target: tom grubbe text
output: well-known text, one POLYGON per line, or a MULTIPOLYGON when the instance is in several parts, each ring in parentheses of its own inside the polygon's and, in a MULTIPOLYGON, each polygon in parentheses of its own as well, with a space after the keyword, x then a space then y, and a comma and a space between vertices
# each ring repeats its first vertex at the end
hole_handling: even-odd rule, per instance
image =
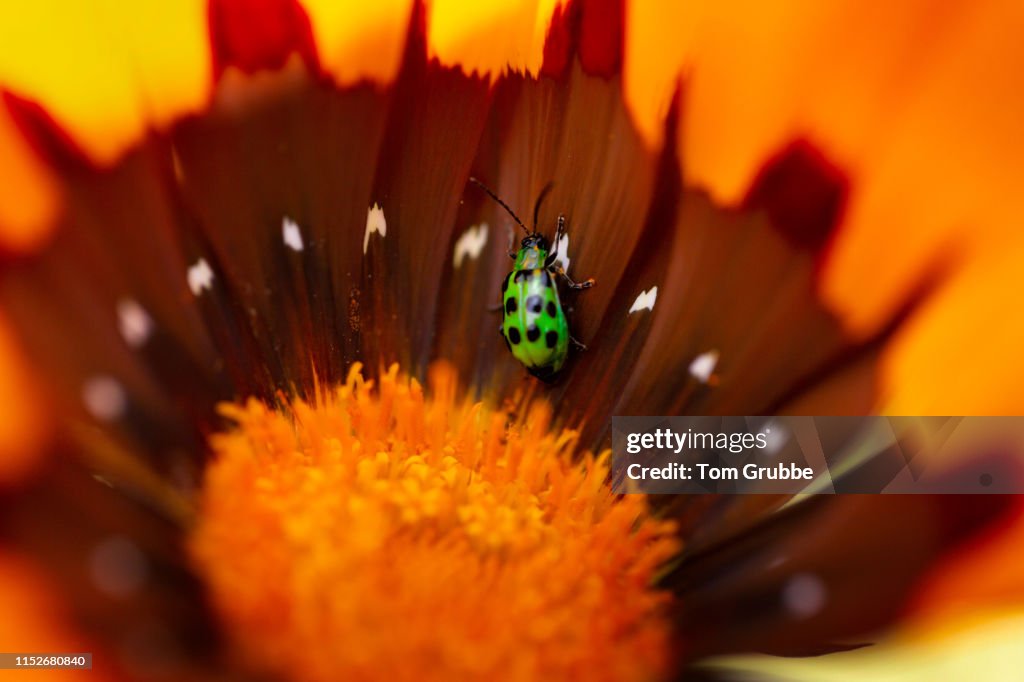
MULTIPOLYGON (((812 467, 801 467, 794 463, 777 463, 770 465, 747 463, 742 466, 731 466, 701 462, 685 464, 675 462, 657 466, 646 466, 634 462, 627 467, 626 474, 632 480, 695 480, 699 481, 740 480, 810 480, 816 478, 812 467)), ((651 432, 628 433, 626 437, 626 452, 635 455, 647 450, 670 451, 679 454, 685 451, 704 450, 728 451, 735 454, 754 449, 763 450, 767 448, 770 429, 755 433, 698 432, 690 429, 684 432, 677 432, 670 429, 657 429, 651 432)))

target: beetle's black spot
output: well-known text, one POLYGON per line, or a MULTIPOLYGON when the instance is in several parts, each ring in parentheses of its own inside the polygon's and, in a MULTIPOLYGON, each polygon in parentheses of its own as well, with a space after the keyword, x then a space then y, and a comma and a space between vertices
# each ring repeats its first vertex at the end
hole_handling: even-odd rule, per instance
POLYGON ((521 270, 515 273, 513 280, 515 283, 519 283, 525 281, 529 275, 527 271, 521 270))
POLYGON ((553 301, 549 301, 546 306, 546 312, 549 317, 554 318, 557 316, 557 310, 555 305, 553 301))
POLYGON ((533 271, 533 277, 539 281, 544 288, 551 285, 550 277, 547 271, 542 269, 537 269, 533 271))
POLYGON ((518 327, 510 326, 507 331, 508 339, 513 345, 519 344, 521 340, 521 335, 518 327))
POLYGON ((513 276, 511 272, 506 275, 503 281, 502 287, 502 291, 503 295, 507 290, 509 285, 510 278, 513 276))
POLYGON ((545 340, 546 344, 549 349, 554 349, 558 342, 558 333, 553 330, 547 332, 545 336, 545 340))
POLYGON ((517 311, 517 302, 515 296, 506 299, 505 304, 505 311, 507 315, 509 315, 517 311))
POLYGON ((527 308, 530 312, 538 314, 541 312, 543 305, 543 301, 541 296, 537 295, 531 295, 527 300, 527 308))
POLYGON ((530 342, 534 342, 538 340, 540 336, 540 332, 539 328, 535 325, 530 325, 527 330, 526 334, 527 338, 530 342))

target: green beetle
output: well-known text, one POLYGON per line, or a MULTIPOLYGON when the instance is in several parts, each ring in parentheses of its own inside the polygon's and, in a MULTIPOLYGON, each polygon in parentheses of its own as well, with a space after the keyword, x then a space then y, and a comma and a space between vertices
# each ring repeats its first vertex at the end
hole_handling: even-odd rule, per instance
POLYGON ((557 249, 565 232, 565 216, 559 214, 554 242, 555 252, 551 248, 551 243, 535 229, 541 203, 551 188, 551 183, 542 191, 535 205, 532 231, 528 229, 505 202, 476 178, 470 178, 471 182, 480 187, 505 210, 526 233, 517 252, 508 252, 514 260, 513 268, 503 280, 501 293, 503 322, 498 329, 512 354, 536 377, 546 381, 551 379, 565 364, 570 341, 581 349, 586 347, 571 336, 567 320, 560 301, 555 278, 560 276, 571 289, 589 289, 595 283, 592 278, 575 283, 557 262, 557 249))

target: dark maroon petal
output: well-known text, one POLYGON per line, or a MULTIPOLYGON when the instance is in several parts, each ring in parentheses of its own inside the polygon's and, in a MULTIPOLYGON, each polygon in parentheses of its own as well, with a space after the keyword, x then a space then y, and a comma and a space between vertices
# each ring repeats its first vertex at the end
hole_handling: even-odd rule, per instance
POLYGON ((298 54, 312 72, 318 67, 318 58, 308 16, 297 0, 209 0, 208 11, 210 38, 215 76, 219 77, 227 67, 236 67, 246 73, 282 67, 292 54, 298 54))
MULTIPOLYGON (((654 191, 636 244, 627 260, 625 251, 612 250, 612 254, 624 259, 624 270, 596 331, 585 337, 588 350, 575 353, 567 366, 568 377, 548 395, 561 407, 560 417, 565 423, 581 426, 583 443, 599 445, 610 426, 610 418, 630 378, 633 365, 649 338, 654 317, 647 310, 632 311, 640 291, 664 280, 672 266, 672 249, 659 247, 672 243, 676 228, 682 180, 675 153, 681 99, 678 92, 669 111, 663 152, 656 166, 654 191)), ((582 306, 590 305, 590 290, 570 296, 582 306)))
MULTIPOLYGON (((491 96, 487 78, 465 76, 460 68, 443 67, 435 60, 427 60, 421 20, 414 17, 414 27, 394 93, 371 195, 372 202, 380 205, 387 221, 387 238, 371 238, 363 271, 364 358, 370 367, 400 360, 409 371, 423 373, 429 361, 438 313, 448 302, 439 297, 442 273, 451 266, 451 237, 462 192, 484 128, 491 96)), ((443 355, 455 354, 455 349, 449 347, 443 355)))
POLYGON ((812 249, 820 249, 838 226, 845 206, 849 182, 843 173, 825 157, 823 153, 805 139, 798 139, 787 146, 765 164, 753 182, 743 203, 744 208, 753 211, 764 210, 774 226, 796 245, 812 249))
POLYGON ((213 425, 213 403, 231 395, 231 387, 187 289, 181 225, 169 187, 170 161, 166 149, 154 144, 130 153, 109 172, 64 165, 66 207, 53 242, 41 257, 9 262, 0 272, 0 298, 23 337, 28 354, 37 362, 62 410, 78 419, 96 418, 118 423, 117 436, 143 452, 157 472, 168 474, 174 467, 184 467, 196 478, 202 458, 202 434, 213 425))
POLYGON ((617 76, 621 70, 625 36, 625 11, 624 0, 589 0, 582 3, 579 56, 582 67, 586 73, 608 77, 617 76))
POLYGON ((34 100, 27 99, 6 89, 0 89, 0 106, 4 106, 22 135, 32 148, 48 163, 60 169, 88 167, 92 165, 86 153, 67 131, 62 128, 50 114, 34 100))
MULTIPOLYGON (((596 337, 601 321, 615 296, 649 213, 656 172, 656 155, 644 147, 624 106, 619 81, 587 75, 576 60, 564 78, 527 79, 510 74, 499 86, 473 170, 529 223, 536 200, 545 185, 553 185, 540 210, 538 230, 552 239, 558 215, 566 215, 571 277, 578 279, 595 278, 596 286, 578 294, 559 284, 573 335, 587 343, 602 343, 596 337)), ((465 191, 466 202, 455 230, 455 239, 472 225, 484 221, 490 226, 487 248, 474 268, 452 273, 441 299, 452 313, 441 315, 439 339, 472 340, 469 355, 455 357, 464 375, 480 378, 482 388, 499 396, 534 384, 507 351, 494 329, 499 322, 482 313, 497 300, 500 283, 510 268, 508 226, 516 227, 507 214, 492 202, 481 203, 483 191, 469 186, 465 191)), ((437 347, 437 355, 448 356, 452 345, 437 347)), ((576 374, 567 369, 559 382, 576 374)), ((523 235, 517 232, 513 247, 523 235)))
POLYGON ((363 237, 389 97, 366 85, 340 92, 329 86, 297 76, 291 84, 284 78, 279 92, 240 116, 228 106, 183 123, 171 135, 181 175, 179 190, 190 217, 197 250, 190 254, 189 264, 204 256, 218 272, 214 287, 199 297, 206 323, 218 338, 218 347, 234 349, 225 359, 236 381, 261 384, 255 392, 261 395, 294 388, 307 392, 312 389, 314 373, 329 384, 342 378, 350 361, 359 356, 361 343, 363 237))
POLYGON ((556 7, 546 37, 541 75, 559 78, 564 78, 576 57, 586 74, 607 78, 617 77, 621 70, 625 31, 625 9, 623 0, 575 0, 556 7))
POLYGON ((22 492, 0 498, 0 541, 28 552, 47 569, 76 620, 89 635, 104 643, 105 650, 117 658, 104 664, 106 668, 119 670, 129 679, 162 680, 241 680, 224 657, 212 616, 206 610, 202 587, 184 564, 180 545, 180 519, 170 519, 160 509, 150 506, 151 499, 130 487, 95 477, 77 460, 77 452, 62 450, 56 454, 38 484, 22 492))
POLYGON ((921 574, 943 554, 978 532, 1010 509, 1010 500, 994 496, 825 496, 812 498, 742 534, 716 545, 686 551, 680 564, 665 580, 678 595, 680 637, 690 657, 751 650, 787 655, 813 655, 855 644, 901 614, 921 574))

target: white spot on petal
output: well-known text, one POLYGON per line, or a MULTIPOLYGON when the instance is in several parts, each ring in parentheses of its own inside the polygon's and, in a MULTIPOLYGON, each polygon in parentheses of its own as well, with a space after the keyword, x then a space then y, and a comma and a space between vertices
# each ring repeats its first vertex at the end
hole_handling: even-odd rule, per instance
POLYGON ((375 232, 379 233, 383 239, 386 235, 387 226, 383 210, 376 202, 368 210, 367 221, 364 236, 364 254, 367 252, 370 236, 375 232))
POLYGON ((285 216, 282 223, 282 232, 284 244, 297 252, 303 251, 304 245, 300 229, 297 223, 285 216))
POLYGON ((459 268, 466 257, 475 260, 479 256, 487 242, 488 234, 488 223, 482 223, 478 225, 470 226, 459 238, 455 244, 453 258, 455 268, 459 268))
POLYGON ((703 383, 708 383, 713 373, 719 359, 719 352, 716 350, 711 350, 697 356, 689 365, 689 372, 691 376, 703 383))
POLYGON ((630 314, 644 309, 653 311, 653 308, 656 302, 658 290, 657 285, 648 290, 642 291, 636 298, 628 312, 630 314))
POLYGON ((798 618, 808 618, 820 612, 826 603, 827 593, 825 585, 818 576, 808 573, 800 573, 789 579, 783 589, 782 600, 785 607, 791 614, 798 618))
POLYGON ((96 545, 89 556, 89 570, 93 583, 100 591, 115 597, 126 597, 138 591, 146 580, 147 568, 145 557, 133 542, 121 536, 111 536, 96 545))
POLYGON ((141 305, 134 300, 129 298, 119 300, 116 307, 119 331, 122 337, 130 348, 139 348, 147 341, 153 330, 154 324, 152 319, 141 305))
POLYGON ((570 264, 570 259, 568 254, 569 246, 569 234, 563 234, 560 239, 557 240, 553 247, 556 257, 553 263, 557 265, 560 264, 566 273, 568 273, 570 264))
POLYGON ((204 289, 208 290, 212 288, 212 283, 214 278, 214 274, 208 263, 201 257, 197 262, 188 269, 187 276, 189 287, 194 296, 199 296, 204 289))
POLYGON ((100 375, 88 379, 82 387, 82 400, 88 412, 95 418, 102 421, 111 421, 120 417, 125 412, 127 401, 125 393, 121 385, 114 379, 105 375, 100 375))

